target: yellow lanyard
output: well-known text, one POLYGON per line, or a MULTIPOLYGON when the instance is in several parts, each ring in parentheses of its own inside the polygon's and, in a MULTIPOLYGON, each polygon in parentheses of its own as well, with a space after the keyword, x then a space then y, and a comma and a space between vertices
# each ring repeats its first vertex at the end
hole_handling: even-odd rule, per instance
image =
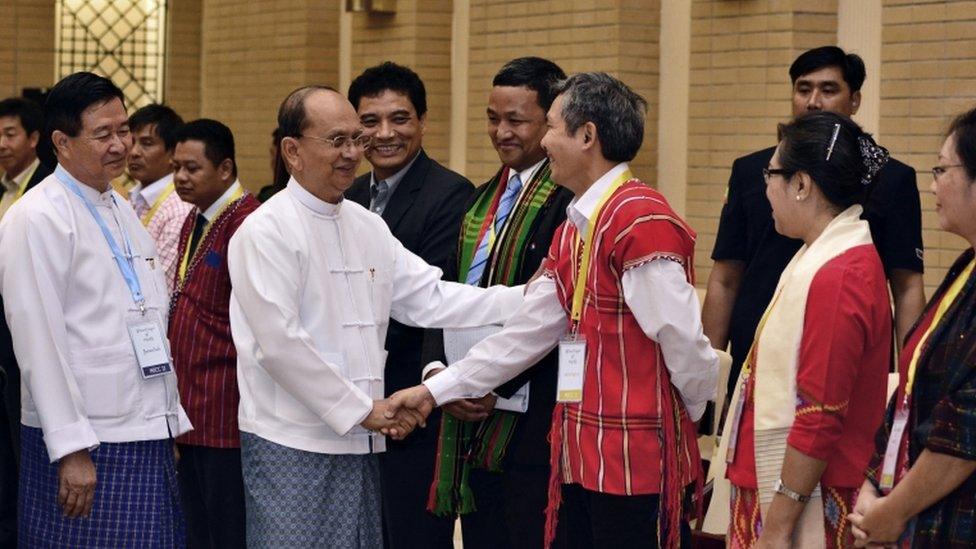
MULTIPOLYGON (((244 195, 244 187, 238 187, 223 206, 219 209, 213 217, 213 222, 208 223, 197 244, 197 248, 194 252, 194 256, 199 252, 209 233, 215 221, 219 219, 226 209, 244 195)), ((191 227, 190 237, 187 241, 187 245, 184 248, 178 271, 179 282, 183 282, 187 272, 191 257, 189 253, 190 243, 193 228, 191 227)), ((196 216, 193 223, 197 223, 196 216)))
MULTIPOLYGON (((571 313, 571 319, 574 323, 578 323, 580 319, 584 300, 586 282, 588 277, 594 230, 606 203, 616 190, 626 182, 634 177, 629 168, 619 175, 610 185, 601 197, 587 226, 587 233, 584 238, 582 256, 576 278, 574 288, 571 313)), ((574 242, 573 249, 575 259, 581 238, 581 233, 577 231, 574 242)))
POLYGON ((782 291, 776 293, 764 312, 756 329, 752 343, 743 364, 741 378, 743 381, 743 389, 742 398, 745 398, 744 389, 752 370, 754 355, 761 334, 764 328, 770 314, 782 293, 782 291))
POLYGON ((148 226, 148 225, 158 210, 165 201, 175 190, 175 183, 171 181, 164 189, 154 202, 149 210, 142 216, 141 221, 144 226, 148 226))
POLYGON ((966 282, 972 273, 976 264, 976 259, 973 259, 950 286, 939 303, 931 322, 913 350, 913 354, 909 363, 905 387, 905 398, 907 399, 912 391, 917 364, 922 350, 931 334, 939 323, 946 312, 958 296, 966 282))

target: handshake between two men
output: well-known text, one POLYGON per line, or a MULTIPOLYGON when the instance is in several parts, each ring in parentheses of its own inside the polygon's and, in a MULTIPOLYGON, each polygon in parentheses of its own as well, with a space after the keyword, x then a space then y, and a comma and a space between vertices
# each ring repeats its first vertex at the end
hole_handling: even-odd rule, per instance
POLYGON ((365 428, 373 431, 377 431, 396 440, 402 440, 412 432, 417 426, 426 427, 426 419, 437 405, 429 390, 423 384, 398 391, 386 399, 375 401, 373 409, 361 425, 365 428))
POLYGON ((379 432, 396 440, 402 440, 418 426, 426 427, 426 419, 432 411, 436 404, 430 392, 422 384, 396 392, 387 399, 375 401, 373 409, 361 424, 366 429, 379 432))

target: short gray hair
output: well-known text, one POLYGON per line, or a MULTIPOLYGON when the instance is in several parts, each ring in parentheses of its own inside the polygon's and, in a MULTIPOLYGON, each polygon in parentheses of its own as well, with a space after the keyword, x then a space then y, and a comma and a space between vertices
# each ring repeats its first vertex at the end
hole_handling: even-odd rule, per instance
POLYGON ((562 115, 569 133, 573 134, 588 121, 596 126, 603 156, 610 161, 625 162, 633 159, 642 145, 644 134, 644 120, 647 109, 647 101, 621 81, 603 72, 589 72, 576 74, 555 84, 554 90, 557 95, 563 95, 562 115))

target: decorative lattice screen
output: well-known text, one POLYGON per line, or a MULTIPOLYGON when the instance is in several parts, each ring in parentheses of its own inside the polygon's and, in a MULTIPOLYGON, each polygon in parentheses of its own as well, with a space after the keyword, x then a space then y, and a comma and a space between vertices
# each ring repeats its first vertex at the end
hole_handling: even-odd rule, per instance
POLYGON ((150 103, 162 101, 165 39, 166 0, 57 0, 56 65, 57 79, 77 71, 90 71, 108 77, 124 91, 129 108, 137 108, 150 103))

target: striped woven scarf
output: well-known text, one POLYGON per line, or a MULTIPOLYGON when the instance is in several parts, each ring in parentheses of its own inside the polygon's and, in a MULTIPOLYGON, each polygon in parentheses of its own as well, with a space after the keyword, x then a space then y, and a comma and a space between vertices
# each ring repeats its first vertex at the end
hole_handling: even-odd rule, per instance
MULTIPOLYGON (((485 420, 478 422, 464 422, 448 414, 443 414, 434 477, 430 490, 427 508, 431 512, 440 516, 470 513, 475 510, 474 497, 468 482, 471 467, 495 471, 501 471, 501 463, 517 422, 518 413, 496 410, 485 420)), ((514 207, 501 234, 490 252, 484 278, 490 284, 514 285, 522 268, 523 256, 533 223, 543 207, 557 190, 557 186, 550 178, 549 164, 547 159, 527 184, 521 197, 514 207)), ((494 214, 504 187, 501 182, 508 182, 509 168, 503 167, 486 185, 486 189, 466 214, 462 222, 458 253, 459 263, 458 280, 464 282, 478 246, 494 219, 494 214)))

